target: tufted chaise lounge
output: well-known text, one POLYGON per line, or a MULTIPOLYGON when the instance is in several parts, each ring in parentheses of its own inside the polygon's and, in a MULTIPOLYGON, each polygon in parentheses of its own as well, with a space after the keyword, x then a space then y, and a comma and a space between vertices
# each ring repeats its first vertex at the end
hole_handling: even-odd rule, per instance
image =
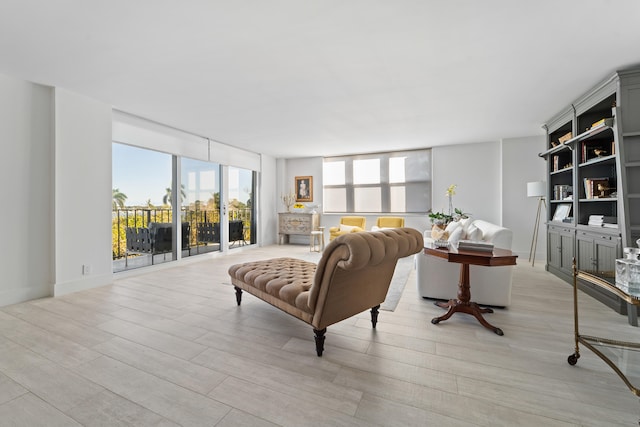
POLYGON ((374 232, 351 233, 340 236, 329 243, 318 264, 294 258, 279 258, 232 265, 228 271, 236 291, 237 305, 241 303, 242 289, 311 325, 314 329, 317 355, 321 357, 324 346, 324 335, 328 326, 371 308, 371 322, 375 329, 379 306, 385 299, 398 259, 417 253, 423 248, 423 237, 419 231, 409 228, 399 228, 374 232))

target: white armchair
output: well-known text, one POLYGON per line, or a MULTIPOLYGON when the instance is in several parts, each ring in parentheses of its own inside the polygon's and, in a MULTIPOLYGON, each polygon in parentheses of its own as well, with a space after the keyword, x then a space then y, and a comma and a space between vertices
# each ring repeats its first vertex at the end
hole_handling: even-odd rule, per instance
MULTIPOLYGON (((428 298, 448 300, 457 297, 458 284, 460 275, 460 264, 450 263, 443 259, 421 253, 416 254, 416 265, 417 287, 420 296, 428 298)), ((490 267, 471 265, 469 274, 470 280, 471 300, 479 304, 484 305, 503 307, 509 306, 511 302, 511 294, 513 266, 502 266, 490 267)), ((511 249, 513 234, 511 230, 482 220, 469 221, 482 232, 482 241, 491 242, 496 248, 511 249)), ((425 246, 431 238, 431 229, 424 233, 425 246)))

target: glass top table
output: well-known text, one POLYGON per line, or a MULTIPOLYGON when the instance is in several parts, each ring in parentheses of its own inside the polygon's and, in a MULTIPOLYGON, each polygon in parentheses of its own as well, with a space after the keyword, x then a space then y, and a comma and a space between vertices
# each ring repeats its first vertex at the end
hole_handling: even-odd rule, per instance
POLYGON ((591 350, 613 369, 617 373, 634 395, 640 396, 640 349, 640 343, 617 340, 601 337, 580 334, 579 329, 578 296, 577 290, 579 280, 585 281, 607 290, 624 300, 634 308, 640 305, 640 290, 611 282, 595 275, 578 270, 574 259, 573 266, 573 289, 574 311, 575 352, 569 356, 567 360, 570 365, 575 365, 580 357, 579 345, 581 344, 591 350))

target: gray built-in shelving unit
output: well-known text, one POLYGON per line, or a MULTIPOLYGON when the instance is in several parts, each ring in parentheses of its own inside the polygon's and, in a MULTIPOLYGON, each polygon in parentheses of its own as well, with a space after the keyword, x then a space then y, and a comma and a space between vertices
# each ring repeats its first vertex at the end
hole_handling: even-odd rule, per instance
MULTIPOLYGON (((547 163, 547 178, 549 200, 547 214, 547 270, 571 284, 572 278, 572 261, 575 256, 579 270, 592 273, 611 282, 615 280, 615 259, 622 257, 622 247, 635 246, 635 242, 640 236, 640 68, 616 71, 546 123, 544 127, 547 132, 547 150, 539 154, 547 163), (602 216, 605 225, 589 225, 602 216)), ((622 314, 627 314, 627 304, 618 297, 599 288, 583 282, 581 289, 622 314)))

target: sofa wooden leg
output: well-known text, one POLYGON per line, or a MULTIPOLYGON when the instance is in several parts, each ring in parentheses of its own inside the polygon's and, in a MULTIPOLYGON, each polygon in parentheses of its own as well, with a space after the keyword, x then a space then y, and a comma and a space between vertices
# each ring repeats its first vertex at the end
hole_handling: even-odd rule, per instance
POLYGON ((324 346, 324 342, 325 338, 326 328, 319 330, 314 329, 316 347, 317 357, 321 357, 323 352, 324 346))
POLYGON ((236 297, 237 305, 240 306, 242 297, 242 289, 236 286, 234 286, 236 294, 236 297))
POLYGON ((371 314, 371 320, 372 326, 375 330, 377 322, 377 321, 380 305, 378 305, 376 306, 371 308, 370 312, 371 314))

